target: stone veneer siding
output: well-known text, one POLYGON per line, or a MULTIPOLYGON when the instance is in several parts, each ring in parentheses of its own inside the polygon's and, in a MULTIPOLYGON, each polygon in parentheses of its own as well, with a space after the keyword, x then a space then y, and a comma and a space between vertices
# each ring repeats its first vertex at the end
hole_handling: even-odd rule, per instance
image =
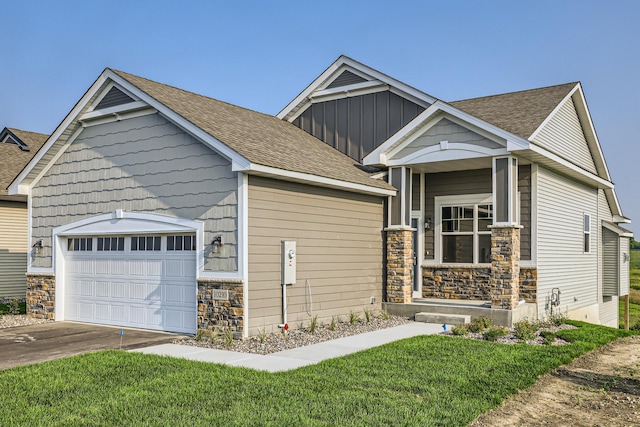
POLYGON ((55 275, 51 274, 45 274, 29 273, 27 276, 26 308, 27 316, 40 319, 46 319, 55 320, 55 275))
MULTIPOLYGON (((423 279, 422 298, 473 300, 491 301, 491 267, 478 265, 474 266, 468 265, 464 266, 450 265, 422 266, 423 279)), ((529 303, 537 303, 537 267, 520 267, 519 280, 519 299, 529 303)))
POLYGON ((492 263, 491 268, 491 298, 492 308, 499 309, 513 309, 517 306, 519 301, 520 245, 520 230, 523 226, 511 225, 504 226, 500 225, 490 226, 491 232, 491 259, 492 263))
POLYGON ((387 242, 387 270, 386 301, 392 303, 412 303, 413 269, 413 229, 409 228, 386 228, 387 242))
POLYGON ((246 326, 246 322, 244 310, 244 289, 242 281, 234 280, 206 279, 202 278, 198 280, 198 292, 197 297, 198 301, 197 328, 207 330, 228 330, 232 331, 235 339, 242 339, 244 335, 244 330, 246 326), (229 300, 213 299, 214 290, 228 290, 229 300))

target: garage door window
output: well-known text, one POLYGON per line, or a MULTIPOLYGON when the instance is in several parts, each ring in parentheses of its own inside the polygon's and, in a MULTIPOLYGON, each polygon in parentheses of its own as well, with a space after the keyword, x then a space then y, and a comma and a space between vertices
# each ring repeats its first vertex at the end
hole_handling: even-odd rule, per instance
POLYGON ((97 251, 124 251, 124 237, 97 237, 97 251))
POLYGON ((195 250, 195 238, 192 236, 167 236, 167 251, 191 251, 195 250))
POLYGON ((68 245, 67 247, 69 251, 92 251, 92 238, 86 238, 68 238, 68 245))
POLYGON ((161 236, 132 236, 131 239, 131 251, 161 251, 161 236))

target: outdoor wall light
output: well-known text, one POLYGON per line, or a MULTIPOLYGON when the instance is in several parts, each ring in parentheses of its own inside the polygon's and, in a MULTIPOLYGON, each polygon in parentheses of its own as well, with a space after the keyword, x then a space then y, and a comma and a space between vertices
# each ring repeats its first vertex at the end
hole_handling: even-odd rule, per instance
POLYGON ((40 239, 35 242, 32 247, 35 251, 37 253, 41 252, 40 251, 43 247, 43 241, 40 239))
POLYGON ((431 224, 432 220, 431 217, 427 217, 425 220, 425 224, 424 226, 425 230, 429 230, 431 228, 431 224))
POLYGON ((222 235, 215 235, 211 243, 214 246, 222 246, 223 244, 222 239, 222 235))

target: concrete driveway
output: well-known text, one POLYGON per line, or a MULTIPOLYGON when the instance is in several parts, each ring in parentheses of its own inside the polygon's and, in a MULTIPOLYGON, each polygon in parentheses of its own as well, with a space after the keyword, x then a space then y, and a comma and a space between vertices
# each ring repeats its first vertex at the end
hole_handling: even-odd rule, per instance
MULTIPOLYGON (((18 366, 42 362, 94 351, 120 348, 120 328, 68 322, 55 322, 46 324, 0 329, 0 370, 18 366)), ((124 329, 124 335, 122 341, 122 349, 133 349, 171 342, 182 335, 134 329, 124 329)))

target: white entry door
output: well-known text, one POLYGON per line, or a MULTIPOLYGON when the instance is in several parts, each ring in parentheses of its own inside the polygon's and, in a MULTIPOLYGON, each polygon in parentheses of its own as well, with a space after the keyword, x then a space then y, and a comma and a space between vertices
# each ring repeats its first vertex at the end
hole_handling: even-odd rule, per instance
POLYGON ((138 236, 94 236, 66 238, 64 297, 64 316, 66 320, 185 333, 195 333, 197 324, 197 294, 195 236, 185 235, 142 235, 138 236))

